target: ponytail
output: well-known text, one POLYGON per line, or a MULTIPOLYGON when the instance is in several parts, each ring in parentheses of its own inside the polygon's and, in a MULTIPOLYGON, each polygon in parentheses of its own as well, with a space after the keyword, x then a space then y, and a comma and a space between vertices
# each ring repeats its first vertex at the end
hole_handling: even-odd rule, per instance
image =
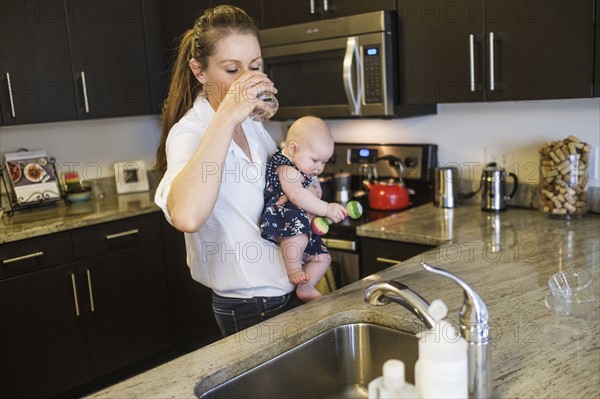
POLYGON ((204 69, 208 64, 208 58, 214 51, 219 40, 233 32, 252 34, 258 38, 258 30, 253 19, 242 10, 236 7, 227 5, 221 5, 208 10, 195 22, 194 28, 185 32, 181 39, 176 60, 173 67, 169 90, 162 109, 162 130, 160 142, 157 152, 155 168, 163 173, 167 170, 166 141, 170 130, 193 106, 195 100, 202 91, 203 87, 198 81, 189 67, 189 61, 194 58, 204 69))
POLYGON ((189 66, 189 60, 193 58, 192 53, 194 34, 192 28, 184 33, 181 39, 176 60, 173 67, 171 81, 168 93, 162 109, 162 130, 160 143, 157 151, 155 168, 164 173, 167 169, 166 146, 166 140, 169 132, 173 125, 183 117, 188 110, 192 108, 194 101, 201 91, 202 87, 193 74, 189 66))

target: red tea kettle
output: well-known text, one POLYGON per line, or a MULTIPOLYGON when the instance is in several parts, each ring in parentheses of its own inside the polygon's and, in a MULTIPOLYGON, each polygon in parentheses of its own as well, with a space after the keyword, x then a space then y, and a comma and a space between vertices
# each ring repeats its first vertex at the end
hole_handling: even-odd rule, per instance
POLYGON ((369 205, 372 209, 381 210, 397 210, 406 208, 409 204, 409 193, 402 180, 404 166, 399 158, 390 155, 386 155, 376 159, 376 162, 386 160, 389 162, 390 166, 398 169, 398 178, 393 178, 378 180, 374 182, 370 182, 366 180, 361 183, 369 190, 368 199, 369 205))

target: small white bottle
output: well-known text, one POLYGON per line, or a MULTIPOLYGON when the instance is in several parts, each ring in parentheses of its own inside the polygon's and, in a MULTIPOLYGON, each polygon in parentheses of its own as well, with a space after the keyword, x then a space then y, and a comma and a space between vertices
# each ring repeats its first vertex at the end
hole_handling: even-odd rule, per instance
POLYGON ((370 382, 368 386, 368 399, 386 399, 399 398, 397 399, 419 398, 418 393, 415 386, 405 381, 405 364, 400 360, 392 359, 385 362, 383 366, 383 376, 377 378, 370 382))
POLYGON ((422 398, 450 398, 454 399, 461 398, 468 398, 468 344, 457 332, 451 324, 441 319, 447 314, 447 308, 441 300, 434 300, 431 305, 429 312, 436 321, 435 327, 430 330, 423 331, 417 334, 419 341, 418 346, 419 358, 415 365, 415 382, 418 393, 422 398))

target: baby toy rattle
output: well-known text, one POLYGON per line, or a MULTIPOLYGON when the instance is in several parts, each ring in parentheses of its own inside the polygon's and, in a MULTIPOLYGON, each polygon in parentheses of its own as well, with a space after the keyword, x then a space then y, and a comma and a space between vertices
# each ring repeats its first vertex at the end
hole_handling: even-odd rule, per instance
MULTIPOLYGON (((329 219, 325 217, 314 217, 311 223, 313 232, 320 236, 324 235, 328 233, 329 227, 333 222, 329 219)), ((361 217, 363 210, 362 205, 358 201, 352 200, 347 203, 346 208, 349 217, 353 219, 357 219, 361 217)))

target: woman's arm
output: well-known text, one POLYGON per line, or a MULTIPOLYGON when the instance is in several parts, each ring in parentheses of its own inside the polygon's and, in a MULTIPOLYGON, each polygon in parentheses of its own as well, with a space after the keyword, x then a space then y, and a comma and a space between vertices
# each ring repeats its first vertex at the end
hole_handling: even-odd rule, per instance
POLYGON ((184 232, 193 233, 200 229, 212 212, 219 192, 225 159, 236 127, 247 117, 257 105, 256 93, 268 87, 271 91, 275 91, 271 82, 263 72, 252 71, 244 74, 231 85, 226 95, 209 124, 199 146, 192 157, 186 165, 173 180, 167 201, 167 208, 173 224, 178 229, 184 232))

